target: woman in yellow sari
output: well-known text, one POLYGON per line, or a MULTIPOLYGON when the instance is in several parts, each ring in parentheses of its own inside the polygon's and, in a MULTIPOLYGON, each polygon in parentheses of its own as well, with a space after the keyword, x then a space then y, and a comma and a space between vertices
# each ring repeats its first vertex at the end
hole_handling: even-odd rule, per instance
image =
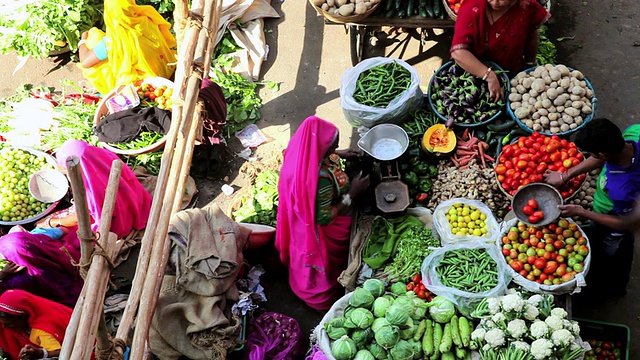
POLYGON ((141 79, 158 76, 170 79, 175 69, 176 57, 176 41, 170 30, 170 25, 152 6, 146 5, 142 6, 136 5, 135 0, 105 0, 104 5, 104 20, 106 28, 106 33, 99 29, 93 28, 83 34, 79 46, 80 67, 83 72, 83 76, 101 93, 107 93, 119 85, 133 83, 141 79))

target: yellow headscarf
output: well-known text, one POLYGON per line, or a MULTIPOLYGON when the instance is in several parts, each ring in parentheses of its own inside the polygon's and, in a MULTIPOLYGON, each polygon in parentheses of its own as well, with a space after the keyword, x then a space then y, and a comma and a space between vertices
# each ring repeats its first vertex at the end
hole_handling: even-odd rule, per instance
POLYGON ((170 78, 175 69, 176 55, 175 51, 176 41, 170 30, 170 24, 150 5, 141 6, 137 5, 134 0, 104 0, 104 20, 106 27, 106 34, 99 29, 93 28, 89 31, 86 43, 87 48, 91 49, 99 43, 103 37, 107 37, 106 41, 108 58, 88 69, 78 65, 83 70, 83 76, 101 93, 107 93, 119 85, 131 83, 141 79, 158 76, 166 78, 170 78))

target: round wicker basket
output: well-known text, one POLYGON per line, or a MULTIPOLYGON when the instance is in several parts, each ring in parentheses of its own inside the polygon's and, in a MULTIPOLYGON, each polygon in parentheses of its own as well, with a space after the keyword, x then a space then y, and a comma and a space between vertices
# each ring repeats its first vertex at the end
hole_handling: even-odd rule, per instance
POLYGON ((443 5, 446 12, 450 18, 454 21, 457 19, 457 16, 450 7, 447 1, 448 0, 442 0, 443 5))
POLYGON ((366 18, 374 12, 380 4, 380 2, 373 4, 372 6, 366 13, 362 14, 347 16, 343 16, 332 14, 328 12, 323 10, 319 7, 315 5, 312 0, 309 0, 310 5, 315 9, 317 13, 321 15, 331 22, 344 24, 349 23, 360 21, 366 18))

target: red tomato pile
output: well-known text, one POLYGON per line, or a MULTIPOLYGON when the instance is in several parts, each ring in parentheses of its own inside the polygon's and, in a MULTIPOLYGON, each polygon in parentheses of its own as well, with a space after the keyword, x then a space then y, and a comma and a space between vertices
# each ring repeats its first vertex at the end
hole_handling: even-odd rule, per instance
POLYGON ((592 349, 585 353, 584 360, 615 360, 624 358, 622 351, 622 342, 611 342, 599 341, 591 339, 586 340, 590 344, 592 349))
POLYGON ((537 210, 539 206, 537 201, 533 197, 527 201, 526 205, 523 206, 522 211, 524 214, 528 216, 528 221, 533 224, 537 223, 543 219, 545 215, 543 211, 537 210))
MULTIPOLYGON (((580 163, 584 158, 583 154, 579 151, 574 143, 554 135, 550 137, 535 132, 527 137, 520 137, 516 143, 505 145, 494 169, 503 189, 508 193, 513 196, 519 188, 530 183, 541 182, 545 179, 543 175, 547 170, 564 172, 580 163)), ((587 174, 582 174, 571 179, 559 189, 563 198, 567 198, 580 188, 587 174)))
POLYGON ((419 298, 424 299, 429 303, 435 295, 429 291, 421 281, 421 274, 417 273, 411 279, 406 286, 406 291, 414 291, 419 298))
POLYGON ((457 15, 459 11, 460 7, 464 0, 447 0, 447 3, 450 9, 457 15))
POLYGON ((584 262, 589 252, 587 241, 577 224, 571 223, 564 219, 560 219, 544 227, 536 226, 529 226, 519 221, 517 226, 511 227, 506 235, 502 239, 502 252, 511 268, 529 280, 548 285, 557 285, 572 280, 576 274, 582 272, 584 267, 584 262))

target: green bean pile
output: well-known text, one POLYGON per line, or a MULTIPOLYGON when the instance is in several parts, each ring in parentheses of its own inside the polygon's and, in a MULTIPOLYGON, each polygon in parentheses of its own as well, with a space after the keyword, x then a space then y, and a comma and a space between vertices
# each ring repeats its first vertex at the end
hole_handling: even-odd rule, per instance
POLYGON ((364 71, 359 75, 353 97, 360 104, 378 108, 386 108, 389 103, 409 88, 411 84, 411 73, 401 65, 395 61, 371 68, 364 71))
POLYGON ((485 249, 457 249, 455 250, 447 251, 437 267, 436 272, 442 284, 448 287, 452 287, 466 292, 477 293, 487 291, 493 289, 498 283, 497 265, 495 261, 485 249))

